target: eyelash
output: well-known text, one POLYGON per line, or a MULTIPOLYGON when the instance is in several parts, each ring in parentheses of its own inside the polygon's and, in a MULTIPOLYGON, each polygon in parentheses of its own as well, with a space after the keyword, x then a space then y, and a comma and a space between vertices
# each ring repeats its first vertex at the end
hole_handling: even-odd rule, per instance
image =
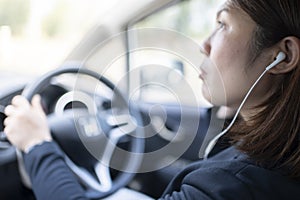
POLYGON ((225 27, 225 23, 219 20, 218 19, 217 24, 219 29, 224 28, 225 27))

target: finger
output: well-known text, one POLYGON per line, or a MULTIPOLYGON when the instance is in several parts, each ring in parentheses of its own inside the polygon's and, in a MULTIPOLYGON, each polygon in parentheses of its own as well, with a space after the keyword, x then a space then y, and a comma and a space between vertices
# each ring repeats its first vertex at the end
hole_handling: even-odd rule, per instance
POLYGON ((39 109, 39 110, 44 112, 43 108, 41 104, 41 99, 40 95, 34 95, 34 96, 31 103, 33 107, 39 109))
POLYGON ((10 138, 10 127, 5 127, 3 131, 7 137, 8 138, 10 138))
POLYGON ((9 116, 13 114, 14 112, 15 114, 15 110, 14 106, 10 105, 9 105, 5 108, 4 112, 6 116, 9 116))
POLYGON ((15 96, 12 100, 12 105, 16 106, 17 107, 24 107, 22 108, 26 107, 29 107, 30 105, 27 99, 24 97, 20 95, 15 96))
POLYGON ((6 117, 3 122, 4 126, 8 126, 10 119, 9 117, 6 117))
POLYGON ((14 136, 13 135, 12 130, 11 132, 11 127, 5 127, 3 131, 5 136, 6 136, 6 139, 13 144, 12 140, 14 136))

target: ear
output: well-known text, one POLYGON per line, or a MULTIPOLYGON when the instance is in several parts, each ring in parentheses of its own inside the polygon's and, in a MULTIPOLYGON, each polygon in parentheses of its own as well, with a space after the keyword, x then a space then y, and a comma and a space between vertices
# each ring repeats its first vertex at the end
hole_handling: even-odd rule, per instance
MULTIPOLYGON (((299 38, 292 36, 288 36, 290 37, 286 37, 279 42, 279 43, 275 46, 279 48, 279 51, 281 51, 285 53, 286 55, 286 59, 280 63, 276 65, 276 66, 269 70, 270 73, 275 74, 281 74, 289 72, 293 70, 300 62, 300 39, 297 39, 299 38)), ((278 55, 274 55, 274 59, 276 56, 278 55)))

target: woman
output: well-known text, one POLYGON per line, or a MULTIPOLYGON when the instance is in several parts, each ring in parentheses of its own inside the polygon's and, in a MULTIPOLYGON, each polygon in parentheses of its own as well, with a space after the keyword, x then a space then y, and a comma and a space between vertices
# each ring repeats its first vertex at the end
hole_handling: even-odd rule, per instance
MULTIPOLYGON (((201 50, 207 57, 201 68, 202 72, 200 77, 204 82, 203 92, 205 97, 215 105, 225 105, 234 110, 238 108, 252 86, 257 82, 241 109, 239 119, 222 138, 230 141, 231 146, 215 155, 191 165, 175 177, 166 190, 161 199, 299 199, 300 191, 300 84, 300 0, 227 0, 218 13, 216 19, 218 25, 208 39, 204 41, 201 50), (271 68, 265 69, 278 55, 280 51, 284 56, 271 68), (218 79, 218 74, 222 75, 222 80, 218 79), (219 89, 224 87, 224 91, 219 89)), ((23 97, 16 97, 5 111, 8 117, 5 121, 5 131, 9 140, 20 149, 26 152, 32 149, 25 157, 25 163, 33 181, 39 180, 40 170, 36 165, 41 162, 48 162, 51 168, 49 158, 59 158, 59 152, 49 150, 46 155, 39 153, 41 149, 53 146, 44 115, 40 106, 38 98, 33 99, 31 106, 23 97)), ((42 196, 41 191, 48 186, 57 197, 68 191, 73 191, 68 199, 83 197, 81 187, 70 177, 64 177, 68 182, 64 185, 47 186, 47 181, 34 184, 33 188, 37 198, 51 199, 49 196, 42 196)), ((61 168, 66 168, 62 163, 61 168)))

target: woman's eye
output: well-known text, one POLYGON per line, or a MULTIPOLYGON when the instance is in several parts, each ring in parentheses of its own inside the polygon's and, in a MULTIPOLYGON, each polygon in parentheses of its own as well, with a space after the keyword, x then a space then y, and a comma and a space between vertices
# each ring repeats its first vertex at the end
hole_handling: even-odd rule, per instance
POLYGON ((221 29, 225 27, 225 23, 224 23, 221 21, 217 21, 217 25, 218 29, 221 29))

